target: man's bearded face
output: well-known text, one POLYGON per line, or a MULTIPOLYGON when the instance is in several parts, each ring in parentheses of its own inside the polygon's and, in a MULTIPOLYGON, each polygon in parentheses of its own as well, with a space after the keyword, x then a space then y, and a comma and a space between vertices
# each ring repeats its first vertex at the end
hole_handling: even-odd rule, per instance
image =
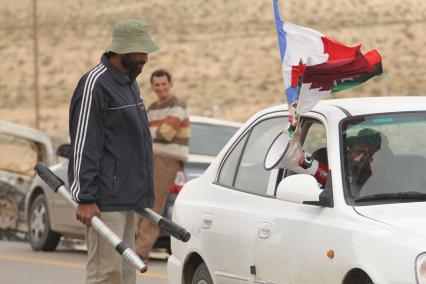
POLYGON ((127 68, 129 71, 129 77, 132 82, 141 72, 147 60, 147 54, 139 53, 130 53, 128 54, 124 54, 122 58, 122 62, 123 66, 127 68))
POLYGON ((367 180, 372 174, 370 165, 373 160, 373 155, 379 150, 373 147, 368 144, 364 143, 360 143, 353 146, 349 154, 348 162, 348 166, 350 174, 354 181, 361 188, 367 180))

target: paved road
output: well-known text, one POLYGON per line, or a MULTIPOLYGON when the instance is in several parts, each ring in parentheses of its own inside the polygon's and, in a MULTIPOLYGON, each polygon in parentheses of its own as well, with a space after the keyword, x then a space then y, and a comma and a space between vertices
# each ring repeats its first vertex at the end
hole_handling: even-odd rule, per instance
MULTIPOLYGON (((56 252, 34 252, 28 243, 20 242, 16 242, 0 241, 0 283, 27 284, 33 284, 58 283, 62 284, 85 283, 85 273, 86 251, 82 249, 73 249, 63 246, 59 246, 56 252)), ((166 259, 165 261, 166 254, 162 253, 153 253, 154 259, 150 260, 148 273, 142 274, 137 274, 137 284, 151 283, 154 284, 167 284, 166 259)))

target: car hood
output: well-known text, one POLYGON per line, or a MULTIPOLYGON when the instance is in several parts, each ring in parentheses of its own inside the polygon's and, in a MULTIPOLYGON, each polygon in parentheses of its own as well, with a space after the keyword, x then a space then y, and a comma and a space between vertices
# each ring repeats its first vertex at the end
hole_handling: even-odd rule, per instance
POLYGON ((426 217, 425 213, 426 202, 414 202, 410 203, 387 204, 367 206, 355 206, 354 208, 357 213, 361 215, 380 222, 388 224, 421 236, 426 238, 426 217))

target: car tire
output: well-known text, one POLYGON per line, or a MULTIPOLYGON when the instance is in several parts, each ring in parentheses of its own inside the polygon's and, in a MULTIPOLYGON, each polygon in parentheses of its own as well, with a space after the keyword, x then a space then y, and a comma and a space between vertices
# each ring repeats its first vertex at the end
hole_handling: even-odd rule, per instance
POLYGON ((47 205, 46 198, 44 195, 38 195, 35 199, 31 206, 28 223, 28 236, 30 244, 33 250, 38 251, 40 250, 45 251, 54 251, 58 245, 61 235, 51 230, 50 226, 50 222, 47 205))
POLYGON ((207 267, 205 263, 201 263, 196 269, 192 278, 191 284, 213 284, 213 281, 207 267))
POLYGON ((354 273, 351 273, 348 275, 347 276, 342 283, 345 284, 373 284, 373 282, 369 276, 363 271, 359 271, 359 270, 354 273))

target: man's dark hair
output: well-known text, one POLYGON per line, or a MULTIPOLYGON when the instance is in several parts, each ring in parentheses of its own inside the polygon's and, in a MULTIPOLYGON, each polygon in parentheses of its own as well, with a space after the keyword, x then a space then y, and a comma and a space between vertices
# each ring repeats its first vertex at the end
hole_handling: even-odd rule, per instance
POLYGON ((103 54, 105 55, 107 59, 109 59, 114 56, 118 54, 112 51, 108 51, 103 54))
POLYGON ((167 70, 163 69, 159 69, 155 71, 151 74, 151 76, 150 81, 152 85, 153 81, 153 78, 156 77, 161 77, 166 76, 169 83, 173 82, 172 81, 172 76, 167 70))

